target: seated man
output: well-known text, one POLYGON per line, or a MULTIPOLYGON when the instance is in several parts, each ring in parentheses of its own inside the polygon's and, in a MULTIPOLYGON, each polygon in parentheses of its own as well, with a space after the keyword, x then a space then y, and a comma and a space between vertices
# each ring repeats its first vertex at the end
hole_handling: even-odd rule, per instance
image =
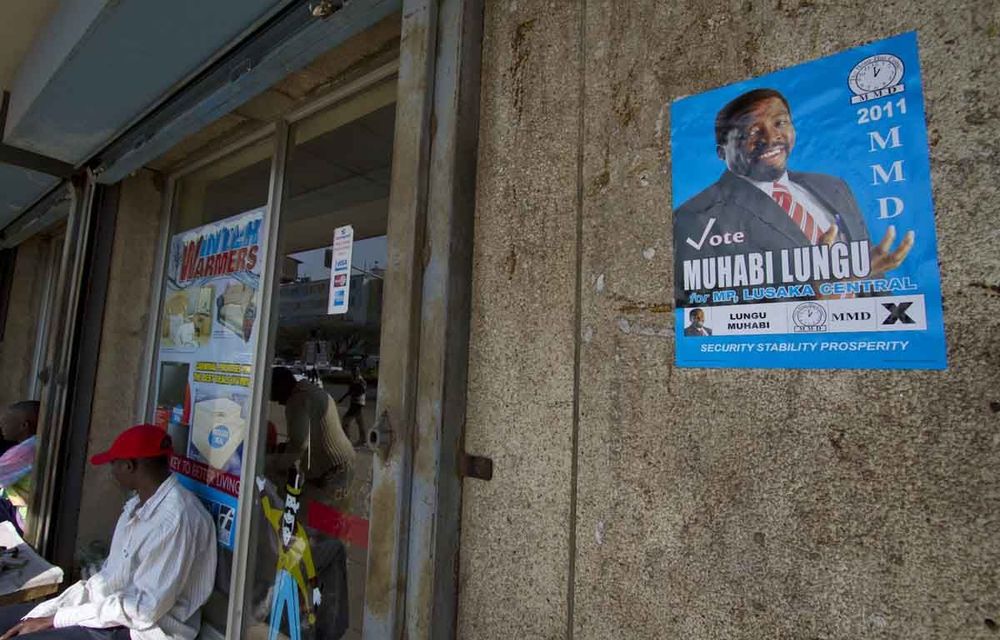
POLYGON ((22 401, 9 406, 0 417, 0 433, 5 441, 16 443, 0 455, 0 521, 10 521, 21 536, 26 526, 28 507, 31 501, 31 474, 36 454, 36 435, 40 404, 38 401, 22 401))
POLYGON ((33 640, 70 639, 194 640, 200 630, 200 610, 212 592, 216 568, 216 537, 212 519, 198 499, 179 484, 169 471, 170 437, 154 425, 138 425, 121 433, 108 451, 92 457, 91 463, 97 465, 110 463, 112 476, 123 489, 137 493, 125 505, 114 532, 109 556, 102 569, 90 579, 78 582, 56 598, 34 607, 20 604, 0 609, 0 640, 23 635, 33 640))

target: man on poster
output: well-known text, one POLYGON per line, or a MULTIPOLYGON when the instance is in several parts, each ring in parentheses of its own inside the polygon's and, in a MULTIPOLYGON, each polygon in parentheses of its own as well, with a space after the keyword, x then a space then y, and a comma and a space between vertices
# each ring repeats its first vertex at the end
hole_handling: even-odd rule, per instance
POLYGON ((699 308, 694 308, 689 313, 690 324, 684 330, 685 337, 703 337, 712 335, 712 329, 705 325, 705 314, 703 309, 699 308))
MULTIPOLYGON (((728 168, 717 181, 675 210, 675 259, 678 266, 685 260, 753 251, 773 251, 804 246, 870 239, 867 226, 850 187, 840 178, 824 174, 789 171, 786 164, 797 139, 787 99, 775 89, 761 88, 743 93, 728 103, 718 112, 715 122, 716 153, 728 168), (714 244, 709 238, 723 238, 714 244)), ((913 247, 914 233, 907 232, 895 250, 890 251, 896 236, 895 226, 890 226, 881 241, 871 249, 871 274, 880 274, 897 268, 913 247)), ((688 299, 682 283, 683 269, 676 267, 678 305, 683 306, 688 299)))

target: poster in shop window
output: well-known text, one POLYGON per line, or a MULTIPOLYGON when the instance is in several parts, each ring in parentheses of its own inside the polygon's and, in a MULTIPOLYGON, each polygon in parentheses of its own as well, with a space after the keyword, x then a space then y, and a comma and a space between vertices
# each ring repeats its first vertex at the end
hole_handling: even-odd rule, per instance
POLYGON ((180 233, 171 238, 162 313, 157 385, 156 422, 171 433, 175 454, 170 464, 182 483, 199 496, 216 520, 220 545, 233 549, 243 450, 249 423, 251 383, 258 326, 259 292, 261 265, 260 235, 264 209, 258 209, 180 233))
POLYGON ((693 367, 942 369, 946 360, 927 138, 916 33, 907 33, 784 70, 675 101, 671 109, 676 363, 693 367))

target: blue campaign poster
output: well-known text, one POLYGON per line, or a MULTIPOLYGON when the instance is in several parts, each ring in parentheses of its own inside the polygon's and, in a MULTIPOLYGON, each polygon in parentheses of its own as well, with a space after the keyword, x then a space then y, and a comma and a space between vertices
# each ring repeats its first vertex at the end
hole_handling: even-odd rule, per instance
POLYGON ((688 367, 944 369, 946 357, 926 128, 916 34, 911 32, 753 79, 675 101, 671 113, 676 363, 688 367))

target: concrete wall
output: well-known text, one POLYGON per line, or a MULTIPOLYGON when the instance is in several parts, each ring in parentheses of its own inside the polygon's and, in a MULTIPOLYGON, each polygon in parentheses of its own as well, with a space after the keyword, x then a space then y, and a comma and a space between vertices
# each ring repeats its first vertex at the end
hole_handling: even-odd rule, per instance
POLYGON ((487 3, 467 438, 468 452, 494 458, 494 480, 466 482, 462 528, 459 638, 677 638, 687 640, 755 638, 996 638, 1000 632, 1000 602, 994 562, 999 554, 1000 470, 996 463, 1000 441, 1000 252, 995 251, 997 182, 1000 8, 983 0, 956 6, 927 1, 873 3, 588 1, 581 3, 539 2, 487 3), (949 352, 946 372, 755 371, 677 369, 673 365, 669 104, 672 100, 911 29, 919 29, 949 352))
MULTIPOLYGON (((88 444, 88 457, 107 448, 120 432, 143 418, 136 410, 141 389, 139 382, 146 364, 145 344, 149 322, 153 321, 151 293, 155 254, 160 228, 162 193, 152 172, 142 171, 122 182, 111 264, 88 444)), ((86 466, 77 541, 77 549, 85 549, 93 542, 108 543, 123 504, 124 494, 111 477, 107 467, 86 466)))
POLYGON ((23 242, 17 249, 14 278, 10 294, 9 307, 3 339, 0 343, 0 406, 27 399, 31 381, 32 362, 37 335, 40 307, 40 292, 44 290, 45 281, 48 276, 48 251, 53 241, 46 238, 36 237, 23 242))

